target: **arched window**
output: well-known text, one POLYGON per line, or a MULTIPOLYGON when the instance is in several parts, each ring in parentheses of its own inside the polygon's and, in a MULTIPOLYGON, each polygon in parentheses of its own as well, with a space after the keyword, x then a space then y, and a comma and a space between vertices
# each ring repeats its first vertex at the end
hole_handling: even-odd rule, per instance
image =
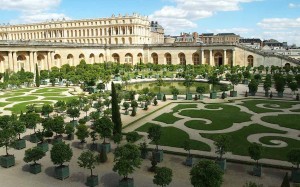
POLYGON ((72 54, 69 54, 67 57, 67 61, 70 66, 74 66, 74 58, 72 54))
POLYGON ((214 56, 215 66, 219 66, 223 65, 223 57, 221 53, 219 52, 217 52, 214 56))
POLYGON ((113 62, 118 63, 120 62, 120 59, 118 54, 114 53, 112 56, 113 60, 113 62))
POLYGON ((90 59, 90 63, 93 64, 95 63, 95 56, 92 52, 89 57, 90 59))
POLYGON ((125 63, 129 63, 132 64, 133 62, 133 58, 132 54, 128 53, 125 55, 125 63))
POLYGON ((101 53, 99 56, 99 62, 102 63, 104 62, 104 55, 101 53))
POLYGON ((172 58, 170 53, 166 53, 165 56, 166 64, 171 65, 172 63, 172 58))
POLYGON ((181 53, 178 55, 179 59, 180 65, 186 65, 186 58, 184 53, 181 53))
POLYGON ((250 54, 247 58, 248 66, 253 67, 254 63, 254 57, 251 55, 250 54))
POLYGON ((60 63, 61 61, 61 56, 58 54, 57 53, 54 57, 54 62, 53 66, 58 67, 62 66, 61 65, 60 63))
POLYGON ((193 61, 194 65, 199 65, 200 63, 200 57, 198 53, 194 53, 193 56, 193 61))
POLYGON ((143 62, 143 57, 142 53, 140 53, 136 56, 138 57, 138 62, 141 63, 143 62))
POLYGON ((158 64, 158 57, 157 53, 152 53, 151 58, 152 56, 152 63, 154 64, 158 64))
POLYGON ((81 60, 85 58, 84 54, 80 54, 79 57, 80 61, 81 60))

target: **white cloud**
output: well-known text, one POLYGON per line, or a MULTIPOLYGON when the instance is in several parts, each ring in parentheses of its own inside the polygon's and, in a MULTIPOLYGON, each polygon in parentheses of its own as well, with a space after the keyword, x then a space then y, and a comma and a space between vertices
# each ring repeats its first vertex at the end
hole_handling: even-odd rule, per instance
POLYGON ((12 20, 10 21, 14 24, 21 23, 26 23, 39 22, 54 19, 60 19, 64 18, 68 19, 69 18, 65 15, 61 13, 56 13, 55 11, 59 6, 61 2, 61 0, 0 0, 0 10, 2 10, 15 11, 20 12, 20 16, 18 19, 12 20))
POLYGON ((300 8, 300 4, 289 3, 288 7, 289 5, 289 8, 300 8))
POLYGON ((289 18, 275 18, 263 19, 260 23, 259 21, 258 26, 262 27, 263 29, 276 30, 283 30, 293 28, 300 28, 300 17, 298 18, 293 19, 289 18))
POLYGON ((182 28, 185 30, 191 29, 197 27, 196 21, 205 18, 213 16, 216 12, 223 11, 237 11, 241 9, 240 6, 241 3, 245 3, 252 2, 258 0, 171 0, 171 2, 175 3, 175 6, 165 6, 159 10, 150 15, 150 19, 159 21, 165 28, 167 34, 177 34, 173 32, 176 31, 178 35, 178 31, 182 28))

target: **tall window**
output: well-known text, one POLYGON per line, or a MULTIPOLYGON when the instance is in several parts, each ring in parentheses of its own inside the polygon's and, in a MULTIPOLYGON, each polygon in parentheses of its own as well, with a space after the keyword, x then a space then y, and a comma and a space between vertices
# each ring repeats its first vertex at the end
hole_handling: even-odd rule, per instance
POLYGON ((153 53, 152 56, 152 60, 153 64, 158 64, 158 55, 155 53, 153 53))
POLYGON ((132 64, 133 63, 133 59, 132 55, 128 53, 128 54, 125 55, 125 63, 129 63, 132 64))
POLYGON ((196 53, 193 55, 193 59, 194 65, 199 65, 200 63, 200 58, 199 54, 196 53))
POLYGON ((181 53, 179 55, 180 65, 186 65, 186 61, 185 54, 181 53))
POLYGON ((248 63, 248 67, 249 66, 253 67, 254 63, 254 59, 252 55, 249 55, 247 59, 248 63))
POLYGON ((169 65, 173 64, 172 63, 172 61, 171 54, 167 53, 165 56, 166 60, 166 63, 169 65))

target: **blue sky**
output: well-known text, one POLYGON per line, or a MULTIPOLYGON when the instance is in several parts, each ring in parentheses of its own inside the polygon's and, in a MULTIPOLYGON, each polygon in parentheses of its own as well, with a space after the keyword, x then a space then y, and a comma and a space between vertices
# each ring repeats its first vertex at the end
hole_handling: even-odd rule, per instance
POLYGON ((0 0, 0 23, 7 23, 14 24, 19 23, 38 22, 52 19, 60 19, 64 17, 68 19, 80 19, 89 18, 108 17, 114 14, 116 15, 136 12, 142 15, 147 15, 152 20, 158 21, 166 30, 166 34, 177 35, 181 32, 212 32, 216 33, 223 32, 234 32, 244 37, 257 37, 263 39, 268 39, 273 38, 282 41, 286 41, 290 44, 296 43, 300 47, 300 0, 17 0, 0 0))

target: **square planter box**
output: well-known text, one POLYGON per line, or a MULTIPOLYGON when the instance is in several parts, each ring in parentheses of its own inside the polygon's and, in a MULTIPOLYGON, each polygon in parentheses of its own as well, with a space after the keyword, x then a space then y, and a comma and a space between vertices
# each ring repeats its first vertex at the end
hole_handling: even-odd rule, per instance
POLYGON ((142 74, 141 79, 145 79, 145 76, 143 75, 142 74))
POLYGON ((158 93, 157 96, 157 100, 162 100, 164 95, 163 93, 158 93))
POLYGON ((35 135, 37 134, 31 134, 30 137, 30 142, 35 143, 37 143, 39 140, 37 136, 35 135))
POLYGON ((188 93, 190 94, 186 94, 186 100, 192 100, 193 98, 192 94, 188 93))
POLYGON ((41 164, 36 164, 38 163, 34 164, 30 164, 30 168, 29 169, 30 173, 35 174, 37 174, 41 172, 41 164))
POLYGON ((296 170, 298 169, 294 168, 293 167, 291 177, 291 181, 295 183, 300 183, 300 169, 296 170))
POLYGON ((173 100, 177 100, 178 99, 177 95, 173 95, 173 100))
POLYGON ((265 97, 269 97, 269 92, 267 91, 265 91, 265 97))
POLYGON ((127 109, 125 112, 125 115, 129 115, 129 111, 127 109))
POLYGON ((159 151, 154 150, 153 152, 152 150, 152 158, 154 159, 159 163, 163 161, 163 150, 157 150, 159 151))
POLYGON ((237 97, 237 91, 230 91, 230 97, 237 97))
POLYGON ((255 165, 253 168, 253 175, 256 176, 261 177, 262 173, 262 167, 260 164, 259 166, 255 165))
POLYGON ((188 156, 186 159, 185 164, 187 166, 188 166, 192 167, 193 165, 193 157, 188 156))
POLYGON ((222 100, 223 99, 227 98, 227 93, 223 92, 221 96, 222 100))
POLYGON ((86 186, 92 187, 97 186, 99 182, 98 181, 98 176, 96 175, 91 176, 87 177, 87 178, 86 186))
POLYGON ((4 155, 0 157, 0 165, 5 168, 7 168, 11 167, 15 165, 15 159, 14 155, 4 155))
POLYGON ((107 143, 103 144, 98 144, 98 150, 101 154, 102 150, 106 152, 107 153, 111 152, 111 144, 110 143, 107 143))
POLYGON ((67 134, 67 139, 70 140, 74 140, 74 134, 69 134, 68 136, 67 134))
POLYGON ((61 143, 63 141, 62 138, 63 137, 58 137, 60 138, 54 138, 52 142, 53 145, 57 143, 61 143))
POLYGON ((119 181, 119 187, 134 187, 134 182, 133 178, 126 178, 128 179, 123 179, 119 181))
POLYGON ((249 84, 249 80, 243 80, 243 82, 242 80, 243 84, 248 85, 249 84))
POLYGON ((255 96, 256 92, 249 92, 251 96, 255 96))
POLYGON ((146 159, 148 155, 148 151, 141 151, 141 157, 142 159, 146 159))
POLYGON ((198 95, 199 99, 199 100, 203 100, 204 98, 205 97, 201 94, 198 95))
POLYGON ((20 150, 26 148, 26 140, 22 139, 20 139, 16 141, 14 147, 15 149, 20 150))
POLYGON ((71 120, 70 123, 71 123, 75 126, 79 125, 78 124, 78 121, 76 120, 71 120))
POLYGON ((66 166, 65 165, 61 166, 55 167, 55 178, 62 180, 63 180, 69 177, 69 166, 66 166))
POLYGON ((217 166, 218 164, 219 166, 222 170, 223 171, 225 171, 227 166, 227 164, 226 159, 221 159, 223 160, 217 160, 216 162, 217 166))
POLYGON ((93 143, 91 144, 90 145, 90 149, 93 151, 97 151, 98 145, 97 143, 93 143))
POLYGON ((37 144, 37 147, 39 147, 44 151, 42 152, 46 152, 44 153, 48 152, 49 148, 49 144, 46 142, 42 143, 37 144))
POLYGON ((217 97, 217 92, 211 92, 210 95, 210 99, 216 99, 217 97))

